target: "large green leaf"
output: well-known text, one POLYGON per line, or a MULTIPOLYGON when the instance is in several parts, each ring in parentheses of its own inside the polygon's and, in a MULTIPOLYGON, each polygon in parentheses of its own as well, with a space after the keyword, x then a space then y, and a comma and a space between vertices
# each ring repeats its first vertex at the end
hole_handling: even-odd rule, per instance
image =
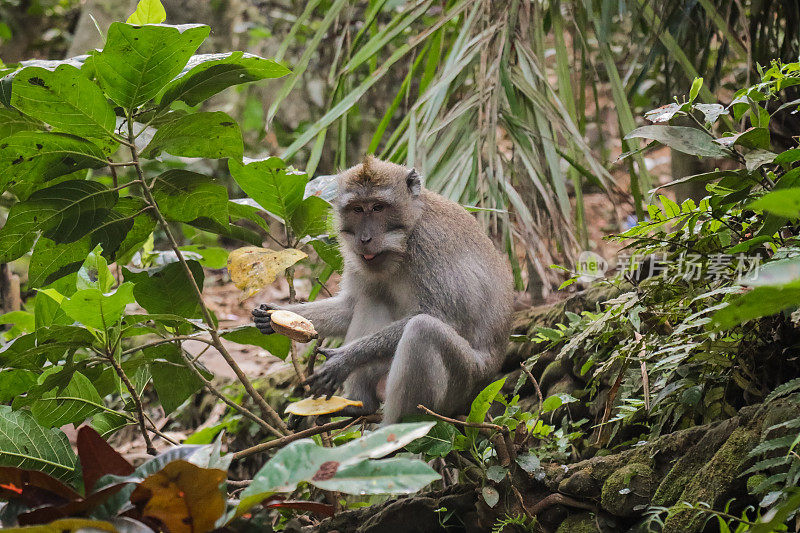
POLYGON ((136 197, 124 197, 119 200, 107 217, 96 229, 75 242, 59 244, 48 238, 40 237, 35 244, 29 265, 28 282, 30 288, 38 288, 48 285, 58 279, 78 271, 87 257, 99 244, 102 248, 102 257, 109 261, 113 261, 119 253, 124 254, 132 247, 136 247, 149 236, 155 226, 155 220, 149 212, 141 213, 144 202, 136 197))
POLYGON ((155 97, 169 81, 179 73, 209 33, 209 26, 195 24, 175 26, 165 25, 151 25, 137 26, 115 22, 109 27, 105 46, 101 52, 93 56, 92 61, 99 81, 106 94, 119 105, 126 109, 132 109, 155 97))
POLYGON ((108 102, 101 89, 76 67, 71 65, 60 65, 54 70, 37 67, 28 67, 21 70, 14 78, 12 89, 12 105, 24 113, 39 119, 64 132, 87 137, 112 136, 116 121, 114 110, 108 102))
POLYGON ((170 414, 191 396, 202 388, 203 383, 194 372, 187 368, 179 352, 180 348, 174 344, 165 344, 144 349, 146 358, 151 361, 150 368, 153 380, 153 384, 165 413, 170 414))
POLYGON ((105 330, 114 326, 124 313, 126 305, 134 301, 134 288, 132 283, 123 283, 113 293, 105 294, 95 288, 80 290, 74 293, 70 298, 63 301, 61 307, 69 317, 87 326, 100 330, 105 330))
POLYGON ((682 126, 650 125, 637 128, 626 135, 624 139, 640 138, 653 139, 671 148, 690 155, 705 157, 725 158, 731 157, 731 153, 715 142, 713 138, 705 132, 695 128, 682 126))
POLYGON ((213 158, 223 158, 228 157, 241 159, 243 152, 243 142, 238 124, 228 114, 221 112, 200 112, 177 118, 160 126, 153 138, 143 152, 144 157, 153 158, 163 151, 176 156, 213 158))
MULTIPOLYGON (((486 415, 493 401, 504 385, 506 378, 504 377, 490 384, 484 388, 472 402, 470 411, 467 417, 467 422, 474 423, 484 423, 486 415)), ((465 430, 467 436, 474 439, 478 433, 477 428, 471 427, 467 427, 465 430)))
POLYGON ((13 109, 8 109, 0 108, 0 140, 22 131, 34 131, 43 129, 43 124, 37 120, 22 114, 13 109))
POLYGON ((271 354, 284 360, 290 351, 291 340, 288 337, 278 334, 263 335, 258 329, 253 326, 241 326, 221 334, 223 338, 229 341, 241 344, 253 345, 258 346, 266 350, 271 354))
POLYGON ((416 492, 441 477, 435 470, 422 461, 403 458, 394 458, 382 460, 366 460, 338 469, 331 479, 312 481, 312 483, 322 489, 358 495, 377 494, 407 494, 416 492))
POLYGON ((61 60, 31 60, 21 61, 16 69, 0 69, 0 102, 6 106, 11 108, 12 90, 13 81, 16 76, 23 68, 33 66, 45 68, 49 70, 53 70, 61 65, 71 65, 77 68, 81 68, 89 56, 85 54, 61 60))
MULTIPOLYGON (((381 478, 386 471, 380 469, 370 470, 366 465, 360 466, 355 470, 349 470, 345 468, 361 463, 365 460, 382 457, 425 435, 434 426, 433 422, 395 424, 381 428, 346 444, 335 448, 326 448, 316 445, 310 438, 296 441, 280 449, 254 477, 252 483, 241 493, 241 501, 237 511, 242 513, 274 492, 291 492, 300 481, 315 483, 320 480, 336 478, 340 470, 349 475, 348 481, 353 481, 353 476, 360 472, 364 474, 371 471, 381 478), (333 466, 332 471, 324 466, 333 466)), ((370 480, 364 478, 362 486, 356 487, 354 494, 370 491, 370 480)), ((344 488, 350 490, 355 486, 351 483, 343 483, 344 488)), ((429 479, 422 484, 416 487, 415 491, 433 480, 429 479)), ((398 483, 398 492, 405 492, 405 488, 398 483)), ((381 486, 380 490, 391 492, 386 486, 381 486)))
MULTIPOLYGON (((134 272, 123 268, 124 279, 135 283, 134 294, 137 302, 151 314, 169 314, 181 316, 188 318, 198 318, 202 316, 200 304, 196 294, 181 264, 176 261, 165 266, 145 271, 134 272)), ((203 269, 198 262, 189 260, 188 263, 198 287, 202 288, 204 279, 203 269)))
POLYGON ((207 217, 222 225, 228 224, 228 197, 226 188, 211 178, 201 174, 179 169, 174 169, 165 172, 156 178, 153 188, 153 196, 162 212, 168 219, 183 222, 189 222, 200 217, 207 217))
POLYGON ((271 78, 278 78, 290 73, 289 69, 273 60, 263 58, 252 54, 237 51, 228 53, 195 55, 191 58, 181 74, 167 85, 159 104, 162 108, 177 100, 184 101, 191 107, 230 86, 271 78))
POLYGON ((261 246, 263 242, 262 236, 252 230, 233 224, 221 224, 207 217, 200 217, 188 223, 193 227, 232 239, 237 240, 257 246, 261 246))
POLYGON ((790 218, 796 218, 800 217, 800 188, 778 189, 768 193, 751 204, 750 208, 764 210, 777 215, 790 218))
POLYGON ((229 170, 237 183, 247 195, 258 203, 262 208, 283 219, 287 220, 303 200, 305 186, 308 180, 307 174, 289 169, 283 161, 275 156, 261 160, 253 160, 246 157, 243 163, 233 159, 228 160, 229 170))
POLYGON ((44 427, 60 427, 67 424, 73 424, 78 425, 91 416, 103 410, 103 401, 97 391, 88 378, 79 372, 75 372, 67 386, 59 390, 54 390, 46 393, 31 406, 31 412, 34 418, 44 427))
POLYGON ((15 259, 29 251, 39 231, 44 236, 58 243, 74 242, 104 223, 118 199, 118 193, 97 182, 85 181, 66 181, 33 193, 26 201, 20 202, 12 206, 5 225, 0 231, 0 262, 7 262, 15 259))
POLYGON ((424 436, 410 443, 405 448, 412 453, 424 453, 430 456, 444 457, 453 450, 456 437, 460 434, 454 425, 444 421, 439 420, 431 430, 424 436))
POLYGON ((70 446, 66 435, 59 429, 48 429, 41 426, 26 411, 13 411, 9 406, 0 406, 0 465, 17 467, 44 472, 63 480, 69 480, 73 478, 76 465, 76 457, 70 446))
POLYGON ((0 372, 0 402, 7 404, 17 396, 25 393, 36 384, 38 374, 30 370, 22 369, 7 369, 0 372))
POLYGON ((327 232, 327 217, 330 210, 331 206, 328 202, 317 196, 310 196, 302 201, 292 213, 289 219, 289 221, 296 238, 301 238, 307 235, 316 236, 327 232))
MULTIPOLYGON (((40 371, 45 360, 56 362, 66 354, 71 353, 80 348, 90 347, 94 341, 94 337, 87 329, 77 326, 50 323, 50 325, 37 325, 37 329, 32 333, 20 336, 0 348, 0 366, 40 371)), ((39 294, 37 298, 36 312, 39 313, 38 300, 47 301, 48 297, 39 294)))
POLYGON ((4 192, 10 187, 14 187, 15 194, 24 199, 39 185, 52 179, 86 168, 100 168, 108 164, 105 155, 99 147, 91 142, 72 135, 57 133, 33 131, 22 131, 0 141, 0 192, 4 192))
POLYGON ((759 286, 736 298, 727 306, 716 312, 712 318, 711 325, 716 329, 728 329, 746 321, 775 314, 785 309, 800 306, 800 281, 795 281, 781 286, 759 286))

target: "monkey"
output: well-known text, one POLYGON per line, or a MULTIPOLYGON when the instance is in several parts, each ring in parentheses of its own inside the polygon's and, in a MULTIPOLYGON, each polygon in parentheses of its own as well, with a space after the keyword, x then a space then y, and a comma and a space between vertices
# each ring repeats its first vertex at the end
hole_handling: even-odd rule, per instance
POLYGON ((338 174, 338 191, 333 203, 339 243, 344 264, 339 293, 329 298, 307 303, 280 305, 263 304, 252 311, 256 327, 265 335, 273 332, 267 310, 286 309, 308 318, 322 337, 343 337, 344 343, 339 348, 317 348, 327 359, 306 381, 313 396, 330 396, 342 386, 346 397, 363 402, 363 407, 348 407, 339 415, 358 416, 376 412, 383 400, 383 425, 399 422, 406 415, 417 413, 419 404, 446 416, 464 413, 472 400, 501 368, 510 331, 513 287, 510 268, 476 220, 460 205, 424 187, 416 170, 368 156, 361 163, 338 174))

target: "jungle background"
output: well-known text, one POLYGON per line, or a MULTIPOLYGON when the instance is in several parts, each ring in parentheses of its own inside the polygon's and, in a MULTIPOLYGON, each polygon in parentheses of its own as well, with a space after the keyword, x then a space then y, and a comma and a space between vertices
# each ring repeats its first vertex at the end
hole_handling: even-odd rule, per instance
POLYGON ((799 394, 797 221, 800 216, 800 93, 800 3, 795 0, 552 0, 186 1, 0 0, 0 242, 3 345, 0 351, 0 515, 3 526, 66 532, 91 527, 109 531, 270 531, 796 531, 800 520, 799 394), (465 419, 445 419, 433 412, 391 429, 375 430, 374 419, 334 419, 289 428, 283 409, 305 395, 300 381, 317 363, 313 345, 255 333, 249 311, 259 303, 318 298, 336 292, 341 266, 329 220, 330 177, 369 153, 419 169, 427 186, 473 210, 514 271, 516 316, 503 373, 477 397, 465 419), (140 63, 122 43, 141 24, 210 26, 146 28, 151 63, 140 63), (149 95, 132 95, 114 82, 116 71, 158 86, 149 95), (236 263, 247 245, 259 268, 236 263), (61 218, 44 224, 35 215, 53 209, 61 218))

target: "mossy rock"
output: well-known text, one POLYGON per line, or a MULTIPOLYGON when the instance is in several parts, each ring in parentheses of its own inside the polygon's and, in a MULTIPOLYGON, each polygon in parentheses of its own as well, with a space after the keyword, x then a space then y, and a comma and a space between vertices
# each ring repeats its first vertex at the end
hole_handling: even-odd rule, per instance
MULTIPOLYGON (((734 430, 708 463, 699 470, 689 481, 677 501, 684 501, 694 504, 702 502, 709 504, 714 508, 718 508, 730 494, 737 489, 736 485, 744 484, 744 480, 738 478, 743 459, 759 440, 759 428, 757 424, 754 428, 738 427, 734 430)), ((694 533, 701 531, 707 515, 681 506, 671 508, 664 525, 663 531, 694 533)), ((745 491, 744 486, 738 490, 745 491)))
POLYGON ((563 362, 563 358, 549 363, 544 370, 539 381, 540 387, 546 397, 552 394, 549 389, 567 375, 567 370, 563 362))
POLYGON ((602 488, 601 501, 602 507, 613 515, 624 517, 633 516, 641 513, 639 508, 649 504, 655 488, 654 474, 649 465, 642 463, 632 463, 617 470, 606 480, 602 488))
POLYGON ((569 516, 560 524, 556 532, 557 533, 602 533, 597 524, 594 513, 590 513, 586 512, 569 516))
POLYGON ((569 477, 561 481, 558 487, 558 492, 583 499, 593 499, 599 497, 601 493, 601 487, 591 475, 591 469, 585 469, 576 472, 569 477))

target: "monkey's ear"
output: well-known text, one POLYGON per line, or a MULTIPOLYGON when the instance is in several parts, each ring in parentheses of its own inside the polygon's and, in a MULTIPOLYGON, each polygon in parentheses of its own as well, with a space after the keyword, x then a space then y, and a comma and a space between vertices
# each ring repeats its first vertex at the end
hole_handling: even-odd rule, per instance
POLYGON ((412 169, 406 177, 406 184, 409 191, 412 196, 417 196, 420 194, 421 184, 420 176, 415 169, 412 169))

